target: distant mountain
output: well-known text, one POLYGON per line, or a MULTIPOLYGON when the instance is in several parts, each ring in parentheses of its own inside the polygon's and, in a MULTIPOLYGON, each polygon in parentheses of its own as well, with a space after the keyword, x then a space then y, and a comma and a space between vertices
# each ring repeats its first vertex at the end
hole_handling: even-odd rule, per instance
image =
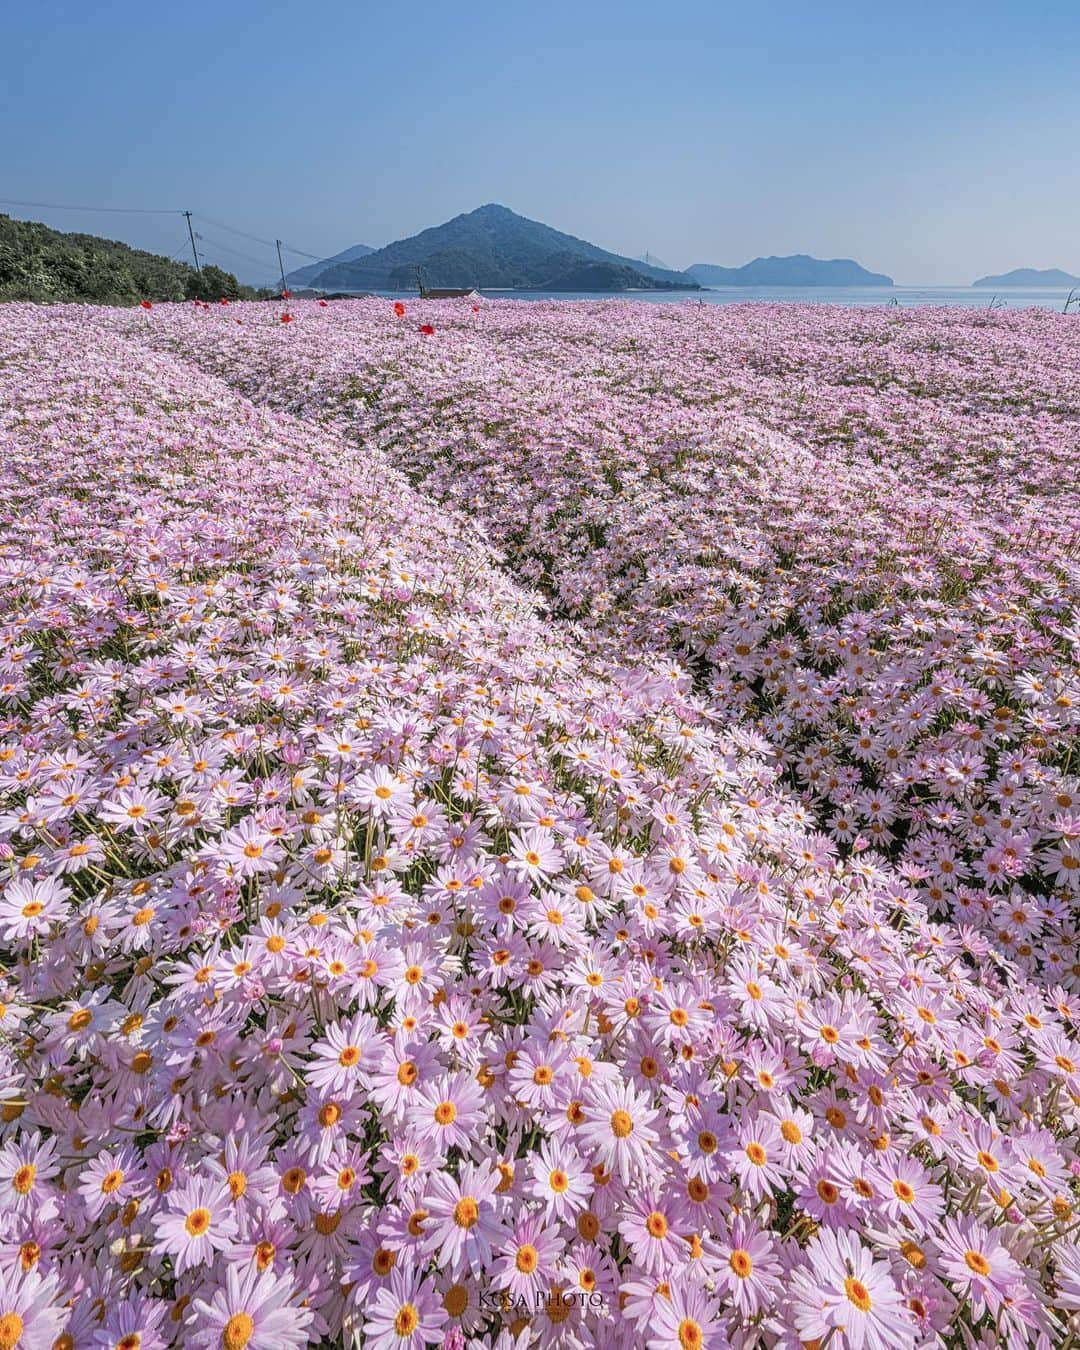
POLYGON ((1019 268, 1004 274, 983 277, 973 282, 972 287, 994 288, 1026 287, 1030 288, 1047 287, 1069 287, 1080 284, 1080 277, 1072 275, 1060 269, 1043 269, 1019 268))
POLYGON ((335 264, 350 262, 376 252, 373 247, 363 244, 357 244, 329 258, 296 269, 286 274, 286 281, 291 290, 309 286, 317 274, 335 264))
POLYGON ((819 260, 807 255, 792 255, 784 257, 759 257, 741 267, 731 268, 707 264, 694 264, 686 270, 688 274, 704 286, 817 286, 850 287, 867 286, 890 287, 894 284, 891 277, 869 271, 850 259, 819 260))
POLYGON ((115 305, 135 305, 142 301, 157 302, 200 298, 205 300, 256 298, 258 292, 239 283, 234 275, 212 265, 204 265, 198 274, 190 265, 132 247, 124 243, 92 235, 56 231, 39 222, 18 221, 0 213, 0 301, 75 302, 115 305))
POLYGON ((631 260, 636 263, 644 263, 652 267, 667 270, 677 270, 670 268, 670 265, 650 252, 646 251, 643 255, 636 256, 631 260))
POLYGON ((416 286, 417 268, 421 268, 425 284, 435 287, 459 287, 576 290, 673 289, 698 289, 698 283, 687 275, 627 258, 518 215, 502 205, 489 204, 352 261, 336 262, 315 275, 311 284, 326 290, 406 290, 416 286), (586 263, 605 265, 582 271, 586 263), (593 284, 581 283, 587 275, 593 284))

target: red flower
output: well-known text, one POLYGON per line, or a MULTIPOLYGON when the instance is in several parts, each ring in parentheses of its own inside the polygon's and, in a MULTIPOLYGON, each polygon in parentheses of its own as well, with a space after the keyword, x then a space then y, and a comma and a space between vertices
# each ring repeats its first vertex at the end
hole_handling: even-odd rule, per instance
POLYGON ((403 317, 406 312, 406 308, 403 302, 398 301, 393 304, 393 310, 396 316, 403 317))
POLYGON ((146 310, 152 309, 152 303, 148 300, 144 299, 140 301, 140 306, 146 310))
POLYGON ((220 305, 227 306, 229 303, 228 299, 222 296, 219 301, 220 305))
POLYGON ((283 323, 289 323, 293 321, 293 316, 289 313, 284 313, 280 315, 280 321, 283 323))
POLYGON ((434 335, 435 329, 433 325, 429 324, 424 324, 419 327, 419 333, 426 335, 434 335))
POLYGON ((291 298, 291 291, 287 290, 283 290, 281 293, 281 299, 287 300, 291 298))
POLYGON ((324 299, 320 299, 318 303, 320 307, 328 307, 328 302, 324 299))
POLYGON ((472 307, 472 312, 477 313, 478 313, 480 308, 479 306, 474 304, 472 307))

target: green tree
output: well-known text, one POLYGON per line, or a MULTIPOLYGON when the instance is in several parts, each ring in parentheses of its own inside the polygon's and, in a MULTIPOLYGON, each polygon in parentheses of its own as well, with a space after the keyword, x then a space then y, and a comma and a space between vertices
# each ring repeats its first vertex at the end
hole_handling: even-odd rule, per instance
POLYGON ((38 222, 17 221, 0 213, 0 301, 77 302, 131 306, 142 301, 180 301, 197 296, 206 300, 256 298, 257 292, 240 284, 233 275, 215 266, 203 267, 201 281, 192 266, 93 235, 57 232, 38 222))
POLYGON ((230 300, 243 298, 244 289, 238 282, 235 276, 213 265, 208 265, 201 268, 201 277, 193 271, 187 283, 186 292, 187 298, 208 301, 217 301, 224 298, 230 300))

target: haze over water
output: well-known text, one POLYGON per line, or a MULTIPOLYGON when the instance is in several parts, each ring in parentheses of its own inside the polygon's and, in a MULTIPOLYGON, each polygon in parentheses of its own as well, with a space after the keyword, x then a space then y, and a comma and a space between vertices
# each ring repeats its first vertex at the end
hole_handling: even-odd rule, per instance
MULTIPOLYGON (((656 303, 698 302, 715 305, 755 302, 805 303, 860 307, 896 305, 902 307, 921 306, 987 308, 1025 309, 1034 307, 1062 311, 1071 292, 1066 288, 1014 288, 995 292, 989 289, 966 287, 857 287, 843 288, 821 287, 740 286, 686 291, 650 291, 584 292, 481 289, 480 293, 491 299, 542 300, 629 300, 656 303)), ((383 293, 378 294, 417 298, 415 290, 383 293)))

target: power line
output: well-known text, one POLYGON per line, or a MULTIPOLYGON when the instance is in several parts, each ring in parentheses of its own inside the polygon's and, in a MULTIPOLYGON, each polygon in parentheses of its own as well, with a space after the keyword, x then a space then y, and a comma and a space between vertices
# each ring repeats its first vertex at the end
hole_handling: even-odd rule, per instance
MULTIPOLYGON (((106 207, 41 202, 19 199, 0 199, 0 206, 13 206, 47 210, 63 210, 123 214, 155 214, 182 215, 188 218, 190 228, 190 217, 195 216, 231 233, 258 243, 270 249, 282 248, 294 255, 316 262, 324 262, 325 258, 298 248, 282 240, 269 240, 242 230, 203 214, 176 209, 154 208, 128 208, 106 207)), ((192 249, 198 267, 198 256, 192 239, 192 249)), ((217 247, 226 247, 219 243, 217 247)))
POLYGON ((210 236, 206 236, 203 232, 196 231, 196 239, 201 242, 210 244, 214 250, 221 250, 248 263, 268 270, 270 265, 266 260, 257 258, 210 236))
POLYGON ((318 262, 326 261, 325 257, 314 255, 289 244, 285 241, 280 241, 283 247, 291 253, 318 262))
POLYGON ((262 238, 200 213, 196 213, 203 220, 229 232, 258 243, 262 244, 271 249, 275 247, 274 241, 262 238))
POLYGON ((183 215, 184 211, 173 209, 100 207, 66 204, 61 204, 11 199, 0 199, 0 205, 27 207, 54 210, 72 210, 90 212, 102 212, 128 214, 158 214, 183 215))
POLYGON ((279 242, 290 253, 319 262, 326 260, 323 256, 315 255, 291 245, 283 240, 276 240, 272 241, 252 234, 200 213, 196 213, 202 219, 220 228, 228 230, 229 232, 259 243, 269 248, 275 248, 279 242))

